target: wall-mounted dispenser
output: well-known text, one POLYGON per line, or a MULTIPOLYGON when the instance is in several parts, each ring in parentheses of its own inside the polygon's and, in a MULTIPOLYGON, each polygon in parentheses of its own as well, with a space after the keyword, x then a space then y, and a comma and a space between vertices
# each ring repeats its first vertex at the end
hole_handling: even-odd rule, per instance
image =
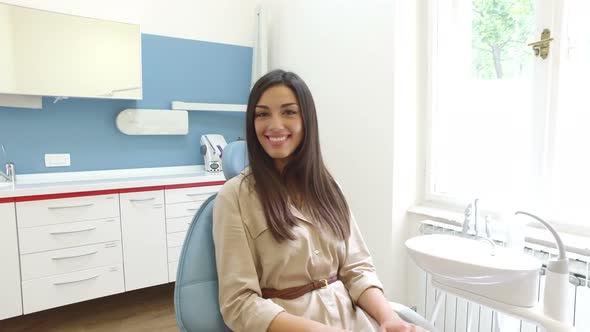
POLYGON ((188 111, 165 110, 143 109, 127 109, 120 112, 116 119, 117 128, 123 133, 129 135, 187 135, 189 131, 188 122, 188 111))

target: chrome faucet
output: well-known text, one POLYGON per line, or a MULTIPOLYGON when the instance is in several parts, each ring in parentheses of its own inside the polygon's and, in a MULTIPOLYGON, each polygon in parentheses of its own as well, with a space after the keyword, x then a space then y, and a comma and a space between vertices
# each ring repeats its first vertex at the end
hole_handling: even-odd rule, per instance
POLYGON ((15 167, 14 163, 9 162, 5 164, 5 173, 1 171, 0 172, 0 178, 4 178, 4 182, 10 182, 14 184, 16 182, 16 178, 15 167))
POLYGON ((491 248, 490 254, 493 256, 495 253, 496 244, 492 238, 491 234, 490 223, 490 216, 485 216, 485 236, 480 235, 479 228, 479 222, 478 218, 479 216, 478 205, 479 199, 475 199, 473 203, 469 203, 465 209, 464 214, 464 221, 462 227, 462 233, 467 235, 472 228, 478 241, 484 241, 490 244, 491 248), (471 225, 473 219, 473 229, 471 225))
POLYGON ((464 219, 462 227, 462 233, 467 234, 471 229, 472 219, 473 221, 473 229, 476 236, 479 235, 478 222, 478 203, 479 199, 475 199, 473 203, 469 203, 466 208, 464 212, 464 219))
MULTIPOLYGON (((462 233, 467 234, 473 229, 475 236, 480 236, 480 230, 479 214, 480 214, 478 205, 479 199, 475 199, 473 203, 469 203, 465 209, 464 214, 464 219, 462 227, 462 233)), ((489 215, 486 215, 484 221, 485 219, 484 229, 481 230, 483 234, 485 231, 485 237, 490 238, 492 237, 490 225, 491 219, 489 215)))
POLYGON ((462 226, 462 232, 463 234, 467 234, 470 229, 470 224, 472 209, 472 203, 468 204, 464 211, 464 220, 462 226))
MULTIPOLYGON (((0 181, 5 182, 10 182, 14 184, 16 181, 16 179, 15 164, 11 162, 7 162, 5 165, 5 173, 1 171, 0 172, 0 181)), ((0 144, 0 147, 2 151, 3 156, 6 158, 6 151, 3 144, 0 144)))

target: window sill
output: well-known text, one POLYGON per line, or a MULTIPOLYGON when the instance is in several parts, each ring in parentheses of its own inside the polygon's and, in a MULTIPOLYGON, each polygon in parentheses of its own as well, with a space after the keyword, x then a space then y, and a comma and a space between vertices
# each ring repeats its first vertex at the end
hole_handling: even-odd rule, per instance
MULTIPOLYGON (((419 220, 420 223, 430 222, 440 223, 450 229, 461 231, 463 215, 462 213, 443 208, 424 205, 417 205, 408 209, 407 213, 430 218, 419 220)), ((559 233, 566 247, 569 259, 577 259, 576 254, 583 256, 590 257, 590 237, 572 234, 561 231, 559 233)), ((541 246, 548 248, 556 248, 553 238, 549 232, 543 228, 527 226, 525 230, 525 239, 526 243, 541 246)))

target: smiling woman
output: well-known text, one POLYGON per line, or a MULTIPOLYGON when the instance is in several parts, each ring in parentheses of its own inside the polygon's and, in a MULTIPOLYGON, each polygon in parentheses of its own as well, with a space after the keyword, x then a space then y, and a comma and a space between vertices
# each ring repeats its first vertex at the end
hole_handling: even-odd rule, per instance
POLYGON ((220 311, 227 326, 234 331, 381 331, 395 332, 424 330, 402 320, 385 298, 382 284, 375 271, 370 254, 340 188, 325 166, 321 154, 315 105, 310 91, 302 79, 294 73, 277 70, 264 75, 252 88, 247 107, 246 127, 249 167, 224 185, 216 199, 213 212, 213 235, 219 284, 219 297, 220 311))

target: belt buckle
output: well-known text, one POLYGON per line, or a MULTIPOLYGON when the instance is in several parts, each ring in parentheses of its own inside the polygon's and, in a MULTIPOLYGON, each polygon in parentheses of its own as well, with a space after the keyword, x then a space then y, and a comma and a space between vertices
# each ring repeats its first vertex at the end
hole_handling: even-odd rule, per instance
POLYGON ((323 289, 328 287, 328 280, 326 279, 319 279, 321 280, 317 280, 323 285, 319 288, 322 288, 323 289))

